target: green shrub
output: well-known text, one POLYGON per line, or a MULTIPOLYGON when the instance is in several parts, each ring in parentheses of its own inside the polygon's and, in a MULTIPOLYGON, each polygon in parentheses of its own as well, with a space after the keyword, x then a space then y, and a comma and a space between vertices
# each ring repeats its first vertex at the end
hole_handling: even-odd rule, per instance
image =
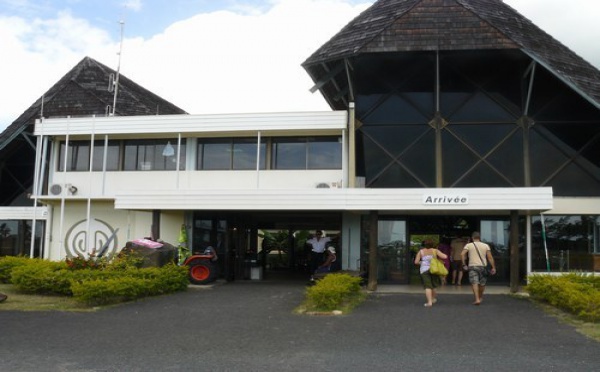
POLYGON ((319 311, 330 311, 338 309, 342 306, 362 299, 363 295, 360 284, 361 278, 352 276, 344 273, 333 273, 327 275, 322 279, 317 282, 317 284, 307 289, 307 308, 319 311))
POLYGON ((589 275, 579 274, 570 274, 559 276, 542 275, 537 274, 529 276, 529 283, 526 288, 532 297, 575 315, 581 319, 587 321, 596 322, 600 321, 600 278, 589 275))
POLYGON ((75 258, 60 262, 22 257, 7 257, 0 260, 0 267, 3 278, 13 284, 18 291, 33 294, 48 294, 74 296, 76 300, 92 305, 109 304, 137 299, 142 297, 176 292, 186 289, 189 283, 188 276, 188 268, 171 264, 158 268, 138 268, 141 261, 137 255, 126 255, 110 262, 103 260, 75 258))
POLYGON ((148 281, 141 278, 129 277, 122 277, 104 280, 96 279, 82 282, 72 282, 72 290, 74 298, 79 301, 91 305, 100 305, 113 304, 138 298, 144 296, 147 291, 148 281))
POLYGON ((67 267, 64 262, 56 262, 39 259, 31 259, 23 265, 13 268, 11 275, 11 282, 18 290, 26 293, 47 294, 70 294, 70 277, 68 273, 67 267))
POLYGON ((0 283, 6 284, 10 283, 12 271, 15 267, 26 265, 29 261, 33 260, 31 258, 24 256, 4 256, 0 258, 0 283))
POLYGON ((144 297, 170 293, 185 290, 189 284, 187 274, 187 268, 171 264, 160 268, 145 268, 139 269, 133 268, 123 271, 118 275, 114 275, 118 271, 105 271, 104 274, 112 274, 103 278, 98 277, 85 280, 73 280, 71 286, 74 298, 79 301, 91 305, 100 305, 113 304, 125 301, 129 301, 144 297))

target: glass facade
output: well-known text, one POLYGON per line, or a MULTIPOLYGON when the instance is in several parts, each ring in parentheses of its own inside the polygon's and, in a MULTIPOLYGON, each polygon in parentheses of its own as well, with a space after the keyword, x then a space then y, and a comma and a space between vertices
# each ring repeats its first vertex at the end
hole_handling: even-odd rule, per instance
MULTIPOLYGON (((92 154, 92 171, 102 171, 104 166, 105 145, 104 141, 93 141, 93 151, 89 141, 70 141, 68 146, 67 157, 67 171, 90 171, 90 154, 92 154)), ((114 141, 110 140, 106 147, 106 171, 115 171, 119 170, 119 164, 120 145, 119 141, 114 141)), ((61 141, 59 152, 59 159, 58 170, 63 172, 65 163, 65 143, 61 141)))
POLYGON ((600 216, 596 215, 544 215, 542 220, 541 216, 532 217, 532 271, 537 272, 551 271, 556 272, 581 271, 594 271, 594 254, 600 254, 600 216))
MULTIPOLYGON (((216 139, 199 139, 197 155, 197 169, 202 170, 253 170, 257 169, 257 148, 259 147, 257 138, 220 138, 216 139)), ((263 141, 260 145, 259 169, 266 169, 266 145, 263 141)))
POLYGON ((542 68, 530 70, 531 60, 519 51, 486 51, 400 53, 361 55, 354 63, 356 94, 356 117, 360 124, 357 133, 357 175, 365 178, 366 188, 456 187, 552 187, 555 196, 600 196, 600 112, 583 98, 542 68))
POLYGON ((341 169, 342 163, 342 146, 341 137, 277 137, 272 139, 272 150, 271 169, 341 169))
MULTIPOLYGON (((127 171, 138 170, 142 171, 159 170, 177 170, 177 141, 172 142, 166 139, 148 140, 130 140, 124 141, 123 170, 127 171)), ((180 150, 179 169, 185 171, 185 141, 182 141, 180 150)))
MULTIPOLYGON (((58 171, 64 171, 66 165, 66 171, 90 171, 90 161, 92 161, 92 171, 118 171, 122 169, 126 171, 141 170, 176 170, 177 156, 177 140, 161 139, 148 139, 144 140, 130 140, 124 141, 110 140, 105 144, 103 140, 94 141, 93 145, 88 141, 69 141, 68 148, 65 142, 61 142, 59 148, 59 160, 57 167, 58 171), (106 166, 103 161, 106 153, 106 166)), ((185 140, 182 140, 180 151, 180 170, 185 170, 185 140)))
MULTIPOLYGON (((28 220, 0 220, 0 256, 16 256, 21 255, 30 256, 32 252, 31 251, 32 221, 28 220)), ((44 232, 45 222, 41 221, 36 221, 34 250, 33 255, 35 257, 40 257, 40 246, 44 232)))

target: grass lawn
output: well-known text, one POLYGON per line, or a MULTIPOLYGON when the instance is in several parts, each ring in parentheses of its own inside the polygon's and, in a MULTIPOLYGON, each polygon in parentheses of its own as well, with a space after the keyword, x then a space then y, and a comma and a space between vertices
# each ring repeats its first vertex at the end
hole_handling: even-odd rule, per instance
POLYGON ((50 296, 23 294, 16 291, 13 285, 7 284, 0 284, 0 292, 8 296, 8 299, 1 303, 0 304, 0 311, 6 310, 27 311, 48 311, 52 310, 57 311, 96 311, 98 308, 85 305, 79 303, 70 297, 62 296, 50 296))

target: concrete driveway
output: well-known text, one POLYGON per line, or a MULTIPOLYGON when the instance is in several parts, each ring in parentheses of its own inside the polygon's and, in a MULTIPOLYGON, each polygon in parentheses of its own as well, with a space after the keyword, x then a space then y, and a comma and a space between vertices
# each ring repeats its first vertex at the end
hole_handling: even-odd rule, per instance
POLYGON ((387 291, 371 294, 368 300, 350 315, 336 316, 303 316, 292 314, 293 309, 302 302, 306 287, 300 282, 226 282, 207 288, 191 289, 184 293, 154 298, 90 313, 0 311, 0 371, 345 371, 516 371, 600 371, 600 344, 579 334, 570 326, 562 324, 527 300, 499 294, 487 296, 482 306, 471 306, 472 296, 443 293, 434 308, 423 308, 424 294, 387 291))

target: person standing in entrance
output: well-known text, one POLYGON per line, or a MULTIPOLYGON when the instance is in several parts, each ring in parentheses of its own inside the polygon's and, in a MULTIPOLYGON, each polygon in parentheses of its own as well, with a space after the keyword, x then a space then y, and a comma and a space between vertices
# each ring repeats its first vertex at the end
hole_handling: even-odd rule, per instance
MULTIPOLYGON (((437 249, 443 253, 447 256, 443 261, 445 267, 450 273, 450 263, 451 247, 449 238, 448 238, 444 236, 441 239, 437 249)), ((446 285, 447 281, 447 276, 443 276, 442 278, 441 276, 442 281, 442 285, 446 285)))
POLYGON ((323 231, 318 229, 315 233, 314 237, 306 241, 307 244, 311 246, 311 250, 310 267, 311 276, 310 280, 314 281, 313 275, 317 268, 323 263, 324 259, 324 252, 327 244, 331 241, 331 237, 323 237, 323 231))
POLYGON ((462 285, 463 271, 462 252, 464 247, 467 242, 467 238, 460 237, 456 237, 450 242, 451 248, 451 269, 452 285, 462 285))
POLYGON ((414 265, 421 265, 419 270, 425 291, 427 302, 423 305, 426 307, 430 307, 437 302, 437 297, 436 288, 441 285, 441 276, 430 274, 430 265, 434 254, 442 260, 447 258, 447 255, 443 253, 438 249, 432 248, 433 244, 428 241, 422 242, 422 247, 417 254, 414 261, 414 265))
POLYGON ((464 270, 468 269, 469 281, 471 284, 475 300, 472 305, 480 305, 482 301, 485 288, 487 281, 487 276, 484 270, 488 262, 491 264, 491 269, 490 274, 495 275, 496 271, 495 266, 495 262, 492 256, 490 246, 480 241, 480 232, 473 232, 471 237, 473 242, 466 244, 462 251, 461 258, 464 270), (468 266, 464 265, 468 257, 468 266))

